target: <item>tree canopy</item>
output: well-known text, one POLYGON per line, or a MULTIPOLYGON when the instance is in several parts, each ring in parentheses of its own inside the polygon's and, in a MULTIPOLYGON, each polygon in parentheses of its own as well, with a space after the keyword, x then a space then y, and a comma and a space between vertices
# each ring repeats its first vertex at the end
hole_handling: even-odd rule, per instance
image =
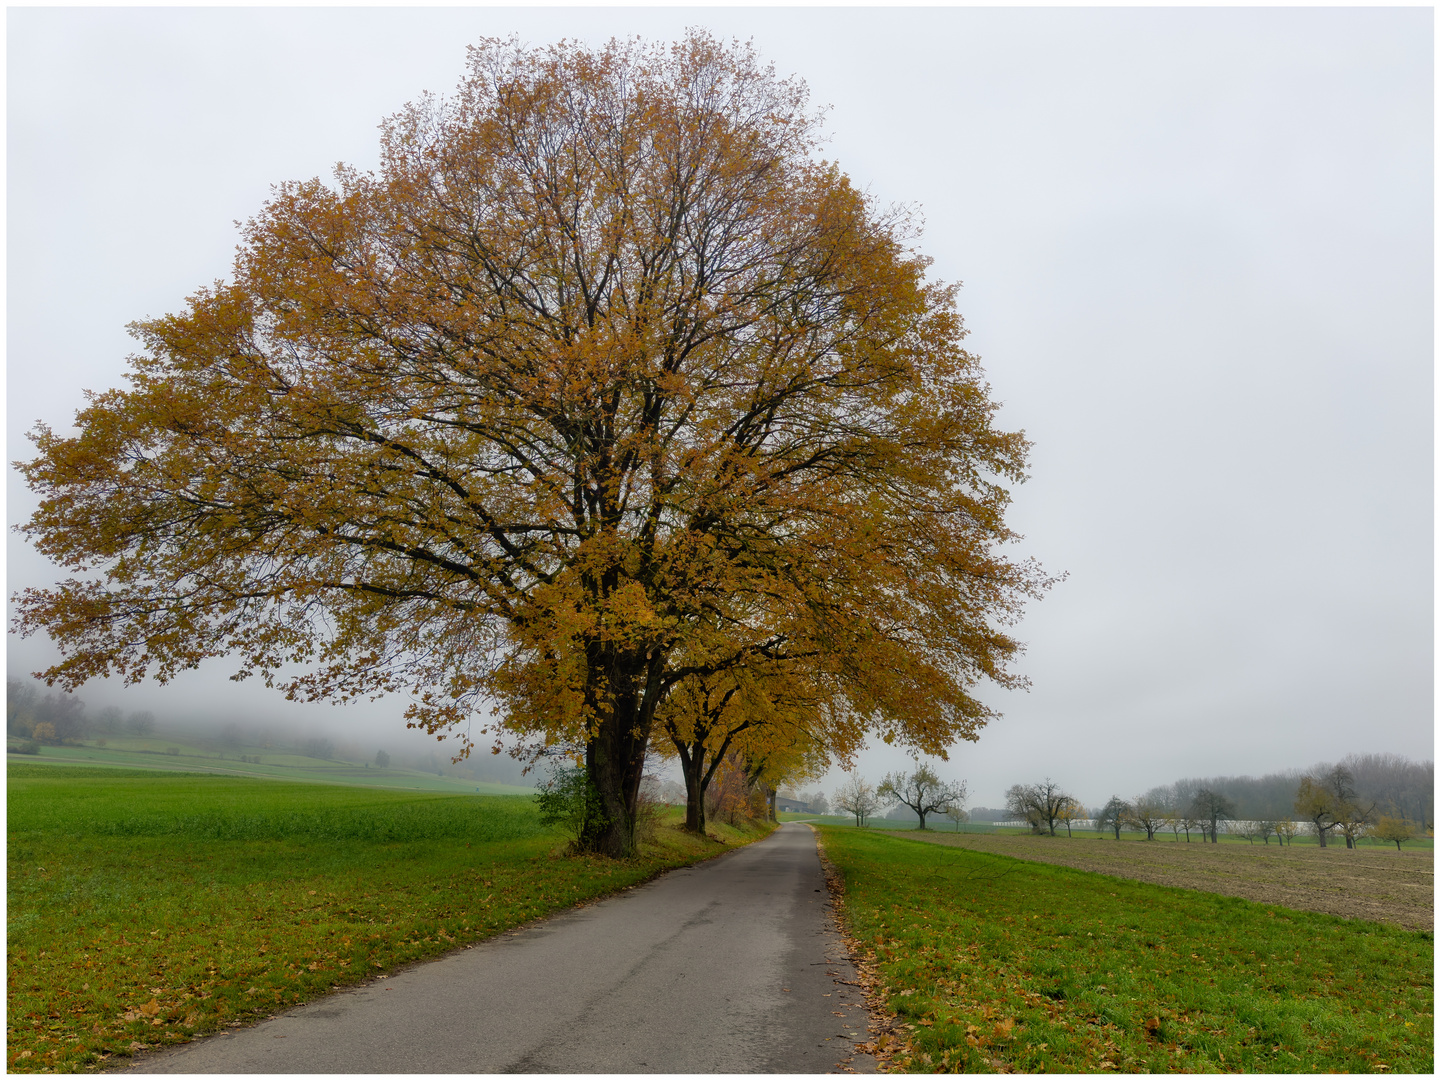
MULTIPOLYGON (((491 39, 469 50, 468 74, 450 98, 424 97, 384 123, 379 170, 282 185, 244 230, 231 279, 198 291, 180 313, 138 322, 128 387, 93 394, 71 437, 38 425, 35 457, 19 466, 42 502, 23 531, 73 577, 18 597, 17 629, 52 634, 64 656, 42 676, 72 688, 95 676, 162 680, 217 656, 303 700, 409 693, 409 722, 438 733, 498 702, 492 734, 514 733, 541 745, 581 745, 600 807, 582 829, 582 847, 627 853, 641 774, 660 706, 687 679, 743 681, 759 693, 799 671, 818 739, 847 754, 867 732, 931 755, 976 734, 992 713, 971 692, 981 679, 1014 688, 1012 621, 1049 583, 1035 563, 1005 558, 1007 486, 1024 480, 1027 441, 1001 429, 977 360, 965 351, 953 286, 928 280, 909 211, 879 207, 818 153, 820 131, 802 83, 778 79, 749 49, 694 32, 674 45, 614 41, 595 51, 570 42, 535 50, 491 39)), ((767 712, 800 723, 784 701, 767 712)))

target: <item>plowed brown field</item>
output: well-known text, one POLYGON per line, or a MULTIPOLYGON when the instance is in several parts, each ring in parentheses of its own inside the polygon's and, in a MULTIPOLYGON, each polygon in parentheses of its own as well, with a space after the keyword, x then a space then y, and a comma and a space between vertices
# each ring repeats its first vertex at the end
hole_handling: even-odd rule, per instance
POLYGON ((1433 850, 1393 851, 1372 848, 1358 849, 1227 844, 1214 845, 1182 842, 1027 836, 908 832, 908 838, 1054 864, 1161 885, 1200 890, 1298 909, 1397 924, 1412 929, 1433 929, 1434 918, 1433 850))

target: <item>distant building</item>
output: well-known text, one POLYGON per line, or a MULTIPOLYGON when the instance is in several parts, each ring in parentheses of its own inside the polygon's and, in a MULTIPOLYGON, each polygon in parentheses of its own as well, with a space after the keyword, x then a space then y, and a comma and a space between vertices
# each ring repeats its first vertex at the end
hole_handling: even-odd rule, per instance
POLYGON ((788 812, 809 813, 811 812, 809 804, 795 799, 776 795, 776 812, 788 812))

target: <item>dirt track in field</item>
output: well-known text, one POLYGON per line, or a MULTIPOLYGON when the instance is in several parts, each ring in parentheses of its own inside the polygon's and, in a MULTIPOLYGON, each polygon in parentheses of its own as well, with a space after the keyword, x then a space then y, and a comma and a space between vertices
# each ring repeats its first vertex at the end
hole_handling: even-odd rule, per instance
POLYGON ((1346 849, 1343 845, 1331 848, 1199 843, 1109 839, 910 832, 908 838, 1069 867, 1161 885, 1200 890, 1293 908, 1397 924, 1410 929, 1433 929, 1434 920, 1433 850, 1396 851, 1377 848, 1346 849))

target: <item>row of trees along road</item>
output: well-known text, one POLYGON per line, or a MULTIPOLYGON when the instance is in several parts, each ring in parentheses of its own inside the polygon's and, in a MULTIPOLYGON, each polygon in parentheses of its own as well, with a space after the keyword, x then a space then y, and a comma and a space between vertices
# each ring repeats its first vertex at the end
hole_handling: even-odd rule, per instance
POLYGON ((64 655, 43 677, 72 689, 97 676, 163 679, 217 656, 305 701, 409 693, 408 723, 439 733, 499 704, 494 749, 507 733, 532 750, 577 744, 599 798, 580 831, 580 847, 619 856, 631 851, 637 794, 651 744, 671 748, 687 777, 689 827, 703 828, 703 790, 731 751, 772 786, 827 755, 846 761, 871 733, 929 755, 975 735, 991 714, 970 692, 981 678, 1015 688, 1009 623, 1050 585, 1037 565, 1005 558, 1007 487, 1024 479, 1028 443, 1002 430, 948 285, 928 279, 911 212, 878 206, 818 153, 822 127, 801 83, 778 79, 749 48, 694 31, 674 45, 480 42, 453 97, 420 99, 384 123, 377 172, 338 167, 333 182, 283 183, 243 232, 231 280, 197 292, 180 313, 136 323, 130 388, 96 394, 68 435, 37 425, 35 457, 19 466, 41 503, 23 530, 39 551, 78 576, 18 597, 16 629, 53 635, 64 655))
MULTIPOLYGON (((1214 843, 1229 821, 1232 831, 1250 840, 1290 842, 1297 833, 1297 820, 1325 847, 1332 833, 1343 835, 1348 849, 1366 835, 1399 845, 1418 834, 1433 830, 1433 762, 1416 762, 1398 755, 1352 756, 1337 764, 1263 777, 1220 778, 1207 781, 1187 780, 1155 788, 1128 800, 1116 795, 1100 807, 1087 812, 1077 799, 1050 778, 1038 784, 1012 786, 1007 793, 1005 816, 1028 823, 1034 831, 1054 835, 1062 823, 1069 833, 1077 820, 1087 820, 1097 831, 1111 833, 1118 840, 1124 830, 1141 831, 1148 841, 1165 830, 1214 843), (1276 800, 1277 786, 1287 794, 1283 800, 1276 800)), ((987 818, 998 817, 989 811, 980 811, 987 818)))

